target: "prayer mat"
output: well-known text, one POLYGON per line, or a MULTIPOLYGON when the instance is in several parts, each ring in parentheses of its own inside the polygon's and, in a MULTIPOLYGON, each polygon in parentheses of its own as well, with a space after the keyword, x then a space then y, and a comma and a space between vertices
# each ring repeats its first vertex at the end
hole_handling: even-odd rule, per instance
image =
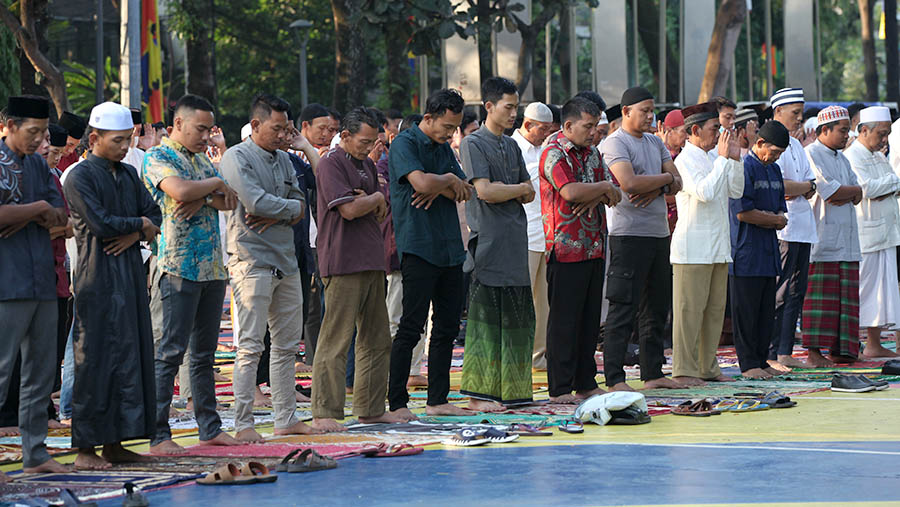
POLYGON ((409 434, 432 435, 452 435, 463 429, 475 426, 482 426, 487 427, 491 425, 466 424, 453 422, 449 423, 435 423, 431 424, 420 421, 412 421, 407 423, 389 424, 385 423, 373 424, 347 424, 348 432, 364 432, 368 433, 373 432, 391 434, 409 434))
POLYGON ((471 425, 502 425, 507 426, 513 424, 528 424, 537 427, 543 427, 556 424, 569 418, 566 416, 552 416, 520 414, 492 414, 486 413, 472 416, 424 416, 419 418, 419 421, 426 424, 444 424, 451 423, 471 425))
POLYGON ((822 382, 782 381, 773 380, 745 381, 731 382, 686 389, 653 389, 639 391, 647 397, 648 404, 653 399, 679 399, 683 401, 687 399, 712 398, 732 398, 736 393, 749 392, 758 393, 762 395, 776 390, 788 396, 827 390, 830 385, 830 378, 828 383, 822 382))
POLYGON ((262 444, 248 444, 237 446, 194 445, 186 448, 187 455, 192 456, 217 457, 254 458, 260 457, 279 458, 283 457, 292 451, 299 448, 316 450, 319 454, 330 456, 337 459, 354 455, 360 450, 368 447, 367 445, 351 444, 300 445, 287 443, 264 443, 262 444))
POLYGON ((154 489, 198 478, 201 475, 165 472, 125 471, 80 471, 64 473, 29 474, 9 475, 14 480, 0 488, 0 502, 13 502, 30 498, 40 498, 48 502, 61 503, 60 495, 64 489, 70 490, 81 500, 94 500, 122 495, 125 483, 131 482, 143 490, 154 489))

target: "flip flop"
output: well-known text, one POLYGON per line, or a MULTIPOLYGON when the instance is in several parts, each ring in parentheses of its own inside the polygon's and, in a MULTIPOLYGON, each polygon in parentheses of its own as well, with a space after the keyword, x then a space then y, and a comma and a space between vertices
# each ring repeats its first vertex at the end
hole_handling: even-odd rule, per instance
POLYGON ((567 420, 560 423, 558 430, 572 434, 579 434, 584 432, 584 426, 582 422, 574 420, 567 420))
POLYGON ((202 485, 227 485, 248 484, 248 481, 236 481, 235 478, 240 476, 240 471, 237 466, 231 463, 229 463, 218 468, 214 471, 209 473, 204 477, 196 480, 196 483, 202 485))
POLYGON ((388 449, 388 445, 385 443, 381 443, 376 446, 365 448, 358 451, 355 454, 361 455, 367 457, 371 457, 380 452, 386 452, 388 449))
POLYGON ((404 443, 402 444, 395 444, 388 447, 383 451, 365 455, 368 457, 381 458, 390 457, 411 456, 421 454, 425 450, 421 447, 417 447, 404 443))
POLYGON ((519 438, 519 434, 513 434, 493 428, 488 428, 490 429, 483 430, 482 433, 490 442, 495 443, 508 443, 516 440, 519 438))
POLYGON ((793 401, 788 397, 777 391, 775 391, 768 394, 759 400, 761 404, 765 404, 772 408, 778 409, 789 408, 796 406, 797 402, 793 401))
POLYGON ((251 461, 244 465, 244 466, 241 470, 241 477, 247 477, 252 478, 254 483, 269 483, 277 481, 278 476, 270 473, 268 468, 262 463, 251 461))
POLYGON ((491 441, 483 433, 473 429, 463 429, 448 439, 442 442, 445 445, 468 447, 469 446, 477 446, 489 443, 491 441))
POLYGON ((610 425, 636 425, 650 423, 651 421, 650 415, 633 406, 631 406, 621 410, 609 410, 612 417, 607 424, 610 425))
POLYGON ((539 428, 526 424, 515 423, 507 427, 506 430, 509 433, 517 434, 521 436, 530 436, 534 437, 539 436, 552 436, 552 432, 541 431, 539 428))
POLYGON ((736 412, 745 412, 765 410, 769 409, 769 405, 762 403, 758 400, 742 400, 733 407, 729 409, 729 411, 736 412))
POLYGON ((673 408, 671 412, 674 416, 675 415, 702 417, 706 417, 720 414, 719 410, 715 410, 709 400, 703 399, 705 400, 691 401, 687 401, 673 408))
POLYGON ((292 473, 303 473, 337 468, 337 461, 330 457, 321 455, 316 451, 312 449, 305 449, 292 462, 287 463, 287 472, 292 473))

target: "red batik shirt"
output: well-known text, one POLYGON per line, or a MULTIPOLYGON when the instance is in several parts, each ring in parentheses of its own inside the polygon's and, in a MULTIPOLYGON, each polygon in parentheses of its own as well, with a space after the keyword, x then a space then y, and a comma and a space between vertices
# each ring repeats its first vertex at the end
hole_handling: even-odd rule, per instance
POLYGON ((605 209, 603 205, 599 205, 590 212, 578 216, 574 213, 572 204, 563 199, 559 192, 567 183, 596 183, 606 179, 599 151, 593 146, 585 148, 576 146, 560 132, 547 146, 541 154, 539 170, 542 214, 548 260, 551 253, 558 262, 576 262, 604 258, 606 231, 605 209))

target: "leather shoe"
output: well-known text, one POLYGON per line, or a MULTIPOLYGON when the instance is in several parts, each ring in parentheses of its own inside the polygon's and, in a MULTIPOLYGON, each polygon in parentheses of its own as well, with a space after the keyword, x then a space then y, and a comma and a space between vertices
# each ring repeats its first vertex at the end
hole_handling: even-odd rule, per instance
POLYGON ((895 360, 890 360, 884 363, 882 370, 882 375, 900 375, 900 359, 893 359, 895 360))
POLYGON ((873 391, 877 388, 872 383, 866 382, 856 376, 838 374, 834 374, 831 386, 831 390, 835 392, 859 393, 873 391))
POLYGON ((858 378, 864 382, 875 386, 875 390, 880 391, 884 390, 889 388, 889 382, 882 380, 877 380, 871 379, 864 375, 857 375, 857 379, 858 378))

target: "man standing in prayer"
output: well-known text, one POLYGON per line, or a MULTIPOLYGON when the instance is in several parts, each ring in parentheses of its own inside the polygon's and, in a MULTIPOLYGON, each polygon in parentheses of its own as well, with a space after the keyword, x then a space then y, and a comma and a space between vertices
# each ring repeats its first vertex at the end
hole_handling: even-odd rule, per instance
POLYGON ((664 376, 661 368, 664 363, 663 332, 672 295, 669 238, 665 194, 676 194, 681 188, 681 179, 668 151, 659 136, 644 134, 654 116, 654 97, 643 87, 634 87, 625 91, 622 97, 622 128, 610 135, 601 146, 604 161, 628 199, 612 209, 610 215, 610 260, 606 296, 610 303, 605 329, 604 364, 606 383, 612 390, 633 391, 625 381, 624 363, 628 344, 638 314, 641 377, 646 388, 680 388, 680 384, 664 376))
MULTIPOLYGON (((0 342, 0 407, 4 404, 10 391, 19 392, 18 424, 22 437, 23 469, 24 473, 65 472, 67 468, 51 459, 44 442, 48 427, 47 403, 53 387, 56 363, 56 356, 48 357, 48 351, 55 351, 58 313, 54 257, 49 230, 66 224, 66 209, 52 174, 43 158, 36 153, 45 138, 49 122, 49 102, 42 97, 9 97, 4 133, 5 138, 0 141, 0 320, 4 327, 3 338, 0 342), (10 386, 15 363, 21 354, 20 386, 10 386)), ((7 481, 6 476, 0 472, 0 484, 7 481)))
POLYGON ((577 403, 594 394, 602 393, 595 380, 597 370, 594 355, 600 328, 606 242, 606 219, 603 205, 616 206, 622 195, 606 178, 599 151, 592 144, 600 111, 594 103, 582 98, 573 98, 562 107, 562 130, 552 138, 540 157, 540 190, 546 242, 549 309, 547 336, 548 379, 550 399, 557 403, 577 403))
POLYGON ((759 139, 743 160, 744 182, 742 197, 730 200, 731 238, 733 264, 729 268, 730 300, 735 346, 742 375, 748 378, 770 378, 779 372, 768 366, 767 357, 772 337, 776 279, 780 269, 779 250, 775 231, 784 228, 787 222, 782 173, 776 162, 789 145, 790 136, 787 129, 778 121, 768 121, 759 131, 759 139))
MULTIPOLYGON (((784 372, 793 367, 808 367, 805 362, 792 357, 798 318, 803 307, 808 285, 809 260, 811 248, 817 241, 815 218, 808 200, 813 197, 816 187, 816 182, 802 143, 791 135, 789 145, 777 162, 782 172, 787 210, 787 226, 777 231, 781 261, 781 269, 776 281, 775 328, 768 363, 771 367, 784 372)), ((770 99, 774 120, 779 122, 791 133, 802 126, 804 103, 803 90, 799 88, 784 88, 775 92, 770 99)), ((811 366, 825 366, 812 362, 811 366)))
POLYGON ((153 366, 153 345, 146 274, 138 241, 150 241, 159 233, 160 211, 142 183, 135 168, 121 162, 129 148, 134 129, 129 110, 119 104, 107 102, 93 108, 90 117, 92 152, 87 158, 72 169, 63 186, 74 224, 79 255, 73 285, 76 296, 73 341, 75 356, 75 375, 73 396, 72 447, 80 449, 74 465, 80 469, 107 469, 114 463, 140 460, 141 456, 125 449, 120 442, 151 437, 154 431, 155 389, 153 366), (103 445, 102 457, 96 456, 94 447, 103 445))
POLYGON ((891 126, 890 110, 880 105, 860 110, 859 134, 856 141, 843 152, 849 161, 863 191, 863 198, 856 211, 859 228, 859 239, 862 258, 859 269, 860 309, 859 318, 860 326, 866 328, 867 336, 866 346, 861 355, 868 358, 883 357, 898 357, 897 353, 881 346, 881 331, 885 329, 900 330, 900 289, 898 285, 896 248, 900 243, 900 209, 897 204, 897 196, 900 191, 900 178, 893 170, 881 150, 886 145, 891 126))
POLYGON ((264 439, 254 428, 253 408, 260 357, 265 349, 264 340, 267 324, 271 332, 271 349, 269 367, 275 416, 274 431, 276 435, 302 434, 318 432, 296 418, 295 371, 294 359, 302 336, 303 319, 301 279, 295 254, 292 226, 301 220, 305 212, 305 198, 298 185, 296 175, 287 153, 281 150, 294 130, 287 115, 291 105, 278 97, 261 93, 252 100, 250 110, 252 137, 227 150, 220 164, 221 174, 238 195, 238 206, 229 214, 227 241, 228 265, 240 327, 234 377, 236 439, 246 442, 260 442, 264 439))
POLYGON ((828 106, 818 114, 817 140, 805 149, 816 178, 816 193, 813 204, 819 241, 810 253, 809 294, 804 303, 803 312, 803 346, 808 349, 811 363, 817 365, 832 365, 836 362, 854 362, 859 352, 859 264, 861 260, 860 241, 854 205, 859 204, 863 197, 863 191, 849 161, 842 152, 849 138, 850 118, 847 109, 840 106, 828 106), (819 351, 827 347, 832 358, 826 359, 819 351))
POLYGON ((460 125, 463 115, 464 100, 456 90, 443 89, 433 93, 426 101, 425 113, 419 124, 403 131, 392 142, 389 156, 390 190, 397 248, 401 258, 403 314, 392 346, 388 397, 391 411, 405 420, 417 419, 407 407, 409 398, 407 387, 413 349, 422 336, 429 308, 433 304, 433 330, 429 348, 428 395, 426 411, 427 415, 469 415, 473 413, 448 403, 453 342, 459 331, 459 321, 464 298, 462 265, 465 258, 456 206, 456 202, 468 200, 472 190, 457 162, 453 150, 447 143, 460 125))
POLYGON ((527 222, 528 244, 528 262, 535 316, 534 346, 532 360, 532 367, 538 370, 547 370, 546 349, 547 318, 549 307, 547 296, 546 265, 545 244, 540 194, 539 163, 544 141, 550 133, 553 119, 551 110, 543 103, 533 102, 525 108, 522 126, 513 133, 511 137, 518 145, 527 170, 530 176, 532 188, 536 191, 535 198, 524 205, 527 222))
POLYGON ((740 150, 735 131, 727 130, 719 135, 719 116, 714 101, 684 108, 684 126, 690 130, 690 137, 674 164, 684 181, 682 191, 675 195, 679 218, 671 239, 671 260, 673 272, 673 379, 686 386, 703 386, 705 380, 726 381, 731 379, 721 373, 716 356, 725 314, 728 266, 732 262, 729 228, 728 198, 741 198, 744 188, 744 168, 739 159, 740 150), (714 147, 718 148, 715 162, 711 163, 707 154, 714 147))
POLYGON ((503 134, 504 130, 512 128, 516 118, 519 98, 516 86, 504 77, 490 77, 482 85, 482 96, 487 114, 485 122, 480 129, 463 139, 460 150, 463 169, 476 190, 476 198, 466 202, 466 214, 470 232, 467 261, 464 270, 473 272, 466 336, 466 354, 462 373, 461 394, 471 397, 468 408, 481 412, 503 411, 505 406, 532 402, 531 370, 535 319, 528 265, 528 221, 523 205, 534 201, 535 193, 519 147, 513 139, 503 134))
POLYGON ((66 144, 59 162, 57 166, 60 171, 64 171, 72 165, 78 162, 79 155, 76 148, 81 141, 87 126, 84 119, 79 116, 65 110, 59 118, 58 125, 67 130, 67 137, 66 144))

